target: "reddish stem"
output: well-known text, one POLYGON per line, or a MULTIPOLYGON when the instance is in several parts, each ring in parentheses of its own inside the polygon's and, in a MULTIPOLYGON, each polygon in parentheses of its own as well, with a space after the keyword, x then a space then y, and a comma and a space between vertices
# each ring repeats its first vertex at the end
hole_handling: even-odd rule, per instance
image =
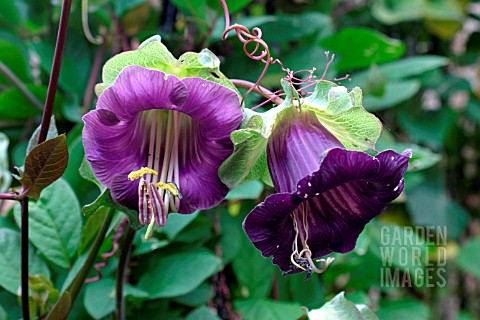
POLYGON ((44 110, 40 131, 37 142, 39 144, 45 141, 47 136, 50 121, 53 111, 54 104, 58 83, 65 44, 68 24, 72 0, 64 0, 62 6, 59 27, 53 61, 44 110))
POLYGON ((283 103, 284 99, 280 98, 278 94, 271 91, 259 85, 249 81, 237 79, 232 79, 230 80, 235 87, 240 88, 247 89, 251 91, 255 92, 268 99, 268 101, 271 101, 275 104, 279 105, 279 104, 283 103))

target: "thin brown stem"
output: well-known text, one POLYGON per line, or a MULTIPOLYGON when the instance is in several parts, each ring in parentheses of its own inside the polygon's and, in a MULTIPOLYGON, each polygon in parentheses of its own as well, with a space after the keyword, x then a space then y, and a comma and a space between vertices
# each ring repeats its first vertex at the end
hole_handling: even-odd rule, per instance
POLYGON ((29 90, 25 85, 4 63, 0 61, 0 72, 7 77, 14 86, 16 86, 29 102, 31 102, 35 107, 41 111, 43 111, 43 105, 29 90))
POLYGON ((57 89, 65 43, 69 18, 72 0, 64 0, 62 6, 56 45, 54 55, 50 77, 42 120, 41 127, 37 142, 38 145, 46 140, 54 105, 55 97, 57 89))
POLYGON ((17 194, 11 193, 3 192, 1 193, 0 194, 0 200, 18 200, 19 198, 17 194))
POLYGON ((21 207, 21 291, 22 311, 22 315, 24 320, 30 320, 29 307, 29 294, 28 279, 29 275, 28 268, 28 253, 29 249, 28 242, 28 198, 25 198, 20 201, 21 207))
POLYGON ((278 105, 282 103, 283 103, 284 100, 278 96, 278 95, 263 87, 259 85, 249 81, 237 79, 232 79, 230 80, 235 87, 250 90, 254 92, 259 94, 264 97, 271 100, 273 103, 278 105))

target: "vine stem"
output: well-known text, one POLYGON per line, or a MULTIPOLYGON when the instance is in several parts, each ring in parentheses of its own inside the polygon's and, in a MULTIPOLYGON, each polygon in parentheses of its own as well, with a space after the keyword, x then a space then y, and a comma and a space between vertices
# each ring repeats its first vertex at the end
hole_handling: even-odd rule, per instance
MULTIPOLYGON (((84 281, 93 265, 103 242, 105 238, 112 220, 114 210, 108 209, 106 212, 94 241, 82 267, 77 274, 71 285, 66 289, 64 293, 67 292, 69 297, 69 306, 62 305, 61 298, 52 309, 46 319, 49 320, 58 320, 57 315, 61 314, 65 315, 65 320, 69 312, 84 283, 84 281), (67 310, 63 309, 67 308, 67 310)), ((99 215, 99 212, 95 213, 99 215)))
POLYGON ((230 79, 231 82, 235 87, 240 88, 247 89, 259 94, 264 97, 270 100, 274 103, 278 105, 282 103, 283 103, 284 100, 278 96, 278 95, 263 87, 259 85, 249 81, 237 79, 230 79))
POLYGON ((123 246, 119 259, 119 263, 117 272, 116 277, 116 309, 115 313, 116 315, 116 319, 122 320, 126 319, 125 311, 124 296, 123 298, 124 285, 126 281, 127 275, 128 264, 130 256, 132 246, 134 238, 136 232, 128 223, 127 227, 127 231, 123 246))
MULTIPOLYGON (((43 111, 42 121, 37 142, 38 145, 46 140, 54 105, 55 97, 58 83, 66 36, 72 0, 63 0, 60 18, 59 27, 54 55, 45 104, 43 111)), ((22 212, 21 221, 22 219, 21 232, 21 277, 22 311, 23 319, 29 320, 28 287, 28 267, 29 263, 28 258, 28 197, 21 199, 22 212)))
POLYGON ((21 292, 22 310, 23 320, 30 320, 29 307, 29 298, 28 275, 29 277, 28 268, 28 257, 29 252, 28 239, 28 198, 25 198, 20 201, 21 207, 21 292))
POLYGON ((37 142, 38 145, 46 140, 51 117, 53 112, 54 103, 56 94, 63 55, 64 50, 70 11, 72 0, 64 0, 62 6, 58 32, 51 72, 47 93, 40 131, 37 142))
POLYGON ((67 290, 71 294, 72 305, 80 290, 84 283, 84 281, 94 263, 99 251, 102 244, 104 240, 113 217, 113 209, 108 209, 106 213, 91 249, 82 267, 79 272, 70 286, 67 290))
POLYGON ((2 62, 0 60, 0 72, 8 78, 12 84, 16 86, 25 97, 26 99, 32 103, 35 107, 41 111, 43 111, 43 106, 41 102, 34 96, 20 79, 2 62))

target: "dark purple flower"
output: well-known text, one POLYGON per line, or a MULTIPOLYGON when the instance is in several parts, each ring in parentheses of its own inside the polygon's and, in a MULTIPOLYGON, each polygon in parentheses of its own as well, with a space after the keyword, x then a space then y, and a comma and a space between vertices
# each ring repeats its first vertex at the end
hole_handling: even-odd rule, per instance
POLYGON ((243 117, 238 96, 234 91, 218 84, 198 78, 187 78, 180 80, 174 76, 136 66, 129 66, 122 71, 112 86, 105 90, 98 100, 97 108, 83 117, 85 124, 83 135, 86 157, 91 164, 94 174, 101 183, 111 189, 112 198, 119 204, 138 211, 141 224, 153 223, 152 215, 158 226, 163 226, 168 212, 191 213, 198 209, 210 208, 222 201, 229 189, 219 180, 217 172, 220 165, 234 150, 229 138, 231 132, 239 127, 243 117))
POLYGON ((251 211, 243 223, 244 230, 254 245, 267 257, 273 256, 273 263, 277 264, 284 273, 295 273, 307 270, 307 276, 312 272, 322 272, 331 261, 320 260, 323 264, 321 268, 316 267, 313 260, 333 252, 345 253, 354 249, 357 238, 368 222, 383 211, 390 202, 399 196, 404 187, 403 176, 407 168, 411 154, 409 150, 399 154, 390 150, 371 156, 363 152, 346 150, 342 145, 317 119, 312 111, 303 108, 301 112, 292 107, 277 123, 269 140, 267 150, 267 159, 273 183, 277 193, 268 197, 251 211))

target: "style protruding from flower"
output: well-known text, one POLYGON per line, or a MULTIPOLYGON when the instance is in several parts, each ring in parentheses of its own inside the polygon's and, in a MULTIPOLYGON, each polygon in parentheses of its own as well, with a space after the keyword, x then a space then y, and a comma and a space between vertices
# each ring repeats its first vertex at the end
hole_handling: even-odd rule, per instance
MULTIPOLYGON (((276 193, 268 197, 251 211, 242 224, 247 236, 264 257, 273 257, 273 262, 286 274, 307 271, 306 279, 314 272, 322 273, 334 259, 332 258, 317 260, 322 266, 317 266, 314 260, 334 252, 346 253, 354 249, 358 237, 367 223, 384 210, 389 203, 399 196, 404 187, 403 176, 407 168, 411 152, 407 150, 400 154, 390 150, 371 156, 365 152, 345 149, 344 145, 319 120, 312 104, 307 101, 300 109, 292 106, 283 109, 278 115, 267 145, 267 162, 276 193)), ((337 91, 328 94, 328 103, 332 103, 332 99, 342 98, 337 91)), ((348 131, 344 131, 343 137, 348 136, 348 131)), ((323 101, 318 94, 315 99, 323 101)), ((329 121, 330 127, 335 121, 329 121)))
POLYGON ((98 181, 110 189, 112 197, 118 204, 139 212, 139 219, 142 224, 149 224, 148 236, 154 222, 159 226, 164 226, 168 213, 175 212, 187 214, 196 210, 210 208, 222 201, 229 189, 218 178, 217 171, 222 162, 233 152, 233 146, 229 138, 231 132, 239 127, 243 117, 238 96, 236 92, 219 84, 199 78, 188 78, 180 79, 157 70, 152 70, 137 66, 128 66, 123 69, 113 84, 104 90, 98 100, 96 108, 83 117, 85 124, 83 135, 86 156, 98 181))

